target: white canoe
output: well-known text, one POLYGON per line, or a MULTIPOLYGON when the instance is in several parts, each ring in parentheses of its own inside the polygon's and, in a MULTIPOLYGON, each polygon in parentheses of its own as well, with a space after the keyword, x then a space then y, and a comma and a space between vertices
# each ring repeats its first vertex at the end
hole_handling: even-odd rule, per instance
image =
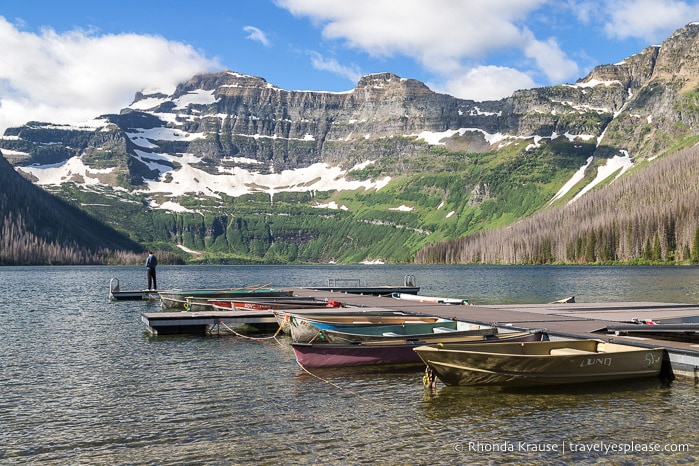
POLYGON ((393 293, 392 297, 396 299, 415 301, 425 303, 438 304, 467 305, 469 300, 460 298, 450 298, 442 297, 424 296, 415 294, 401 293, 393 293))

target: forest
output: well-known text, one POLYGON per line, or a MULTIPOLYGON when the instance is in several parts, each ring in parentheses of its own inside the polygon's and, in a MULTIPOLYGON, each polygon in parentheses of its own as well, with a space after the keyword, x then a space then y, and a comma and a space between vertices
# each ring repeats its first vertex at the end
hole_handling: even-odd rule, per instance
POLYGON ((574 202, 550 207, 507 227, 475 233, 464 237, 424 247, 416 254, 415 261, 421 263, 549 264, 556 263, 585 264, 628 263, 680 264, 699 263, 699 148, 695 146, 651 162, 647 166, 619 178, 602 188, 591 191, 574 202))
MULTIPOLYGON (((145 263, 144 251, 142 246, 71 205, 47 193, 16 173, 4 157, 0 156, 0 265, 57 265, 114 264, 136 264, 145 263)), ((180 259, 167 253, 161 259, 162 263, 180 259)))
MULTIPOLYGON (((227 200, 230 210, 206 213, 179 213, 147 209, 139 197, 125 202, 89 191, 78 191, 64 184, 62 198, 74 200, 69 204, 37 187, 14 171, 4 158, 0 158, 0 265, 113 264, 141 264, 146 248, 156 249, 161 263, 304 263, 327 262, 357 263, 368 258, 400 263, 579 264, 699 264, 699 148, 691 147, 649 162, 638 162, 636 169, 570 203, 573 193, 551 206, 545 204, 559 184, 542 184, 546 176, 525 182, 516 175, 523 172, 518 164, 510 171, 515 174, 493 178, 470 189, 467 165, 457 172, 420 175, 400 181, 381 191, 342 194, 333 198, 351 207, 350 211, 311 208, 310 204, 318 199, 308 194, 278 193, 273 207, 268 196, 253 195, 227 200), (388 207, 402 202, 416 208, 411 212, 392 211, 388 207), (478 228, 477 232, 454 238, 469 228, 478 228), (112 227, 115 214, 120 220, 118 231, 112 227), (488 199, 487 185, 497 191, 488 199), (474 195, 489 200, 473 203, 474 195), (446 216, 448 210, 456 210, 456 216, 446 216), (438 208, 444 200, 451 207, 438 208)), ((586 154, 575 154, 578 161, 586 154)))

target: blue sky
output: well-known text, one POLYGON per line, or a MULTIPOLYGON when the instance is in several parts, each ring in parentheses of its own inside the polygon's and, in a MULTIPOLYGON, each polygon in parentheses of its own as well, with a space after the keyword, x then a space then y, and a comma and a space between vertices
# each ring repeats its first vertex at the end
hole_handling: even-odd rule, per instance
POLYGON ((120 0, 116 2, 3 0, 0 10, 0 130, 34 120, 68 123, 90 119, 102 113, 113 113, 130 104, 136 91, 158 89, 171 92, 175 85, 200 72, 228 69, 265 78, 270 83, 287 90, 347 91, 353 88, 361 76, 386 71, 425 82, 432 90, 479 101, 502 98, 519 89, 577 81, 598 64, 616 63, 650 45, 658 45, 675 30, 699 18, 699 0, 246 0, 202 0, 197 2, 173 0, 120 0))

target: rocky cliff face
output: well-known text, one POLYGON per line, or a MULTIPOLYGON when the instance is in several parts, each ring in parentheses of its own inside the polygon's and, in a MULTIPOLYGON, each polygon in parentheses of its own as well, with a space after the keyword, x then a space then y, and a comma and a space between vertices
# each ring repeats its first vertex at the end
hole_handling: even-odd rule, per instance
MULTIPOLYGON (((84 163, 95 168, 115 167, 109 182, 129 187, 164 174, 152 164, 159 155, 192 154, 198 158, 198 167, 213 174, 237 166, 253 167, 259 173, 274 173, 306 167, 320 162, 349 168, 357 164, 396 155, 411 158, 427 153, 430 144, 466 152, 496 151, 519 140, 533 142, 564 137, 571 141, 598 141, 597 155, 608 157, 625 150, 634 158, 656 156, 678 141, 694 136, 699 118, 697 91, 699 77, 699 24, 693 22, 675 33, 658 47, 651 47, 617 64, 599 66, 577 83, 520 91, 501 101, 475 102, 436 93, 420 82, 387 73, 364 76, 353 90, 343 93, 287 91, 267 83, 264 79, 227 71, 196 76, 179 86, 171 96, 138 94, 133 104, 118 115, 104 115, 105 125, 97 130, 58 128, 35 124, 9 130, 0 147, 10 150, 15 164, 45 163, 81 155, 84 163)), ((175 170, 180 166, 176 156, 158 162, 175 170)))
MULTIPOLYGON (((475 103, 435 93, 422 83, 387 73, 363 77, 353 91, 342 93, 285 91, 269 84, 263 79, 225 71, 220 73, 197 76, 179 87, 168 100, 153 107, 143 109, 149 112, 175 114, 175 119, 184 131, 195 133, 202 132, 218 135, 218 141, 204 149, 211 156, 239 155, 262 161, 273 161, 277 170, 317 161, 342 161, 350 151, 342 145, 354 145, 358 142, 369 150, 382 152, 387 139, 409 137, 414 140, 416 135, 424 131, 439 132, 453 128, 470 127, 485 127, 493 131, 497 129, 497 115, 486 115, 475 110, 475 103), (174 103, 206 92, 212 97, 208 103, 191 103, 183 108, 174 103), (376 141, 382 141, 378 147, 376 141)), ((133 106, 146 101, 153 96, 140 96, 133 106)))

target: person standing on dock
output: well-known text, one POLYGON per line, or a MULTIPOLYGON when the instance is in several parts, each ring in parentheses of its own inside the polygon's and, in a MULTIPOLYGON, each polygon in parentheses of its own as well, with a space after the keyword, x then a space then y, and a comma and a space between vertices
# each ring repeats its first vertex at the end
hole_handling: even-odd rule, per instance
POLYGON ((156 268, 157 264, 157 258, 153 253, 149 251, 149 254, 146 261, 147 275, 148 290, 151 290, 151 285, 155 291, 157 289, 156 268))

